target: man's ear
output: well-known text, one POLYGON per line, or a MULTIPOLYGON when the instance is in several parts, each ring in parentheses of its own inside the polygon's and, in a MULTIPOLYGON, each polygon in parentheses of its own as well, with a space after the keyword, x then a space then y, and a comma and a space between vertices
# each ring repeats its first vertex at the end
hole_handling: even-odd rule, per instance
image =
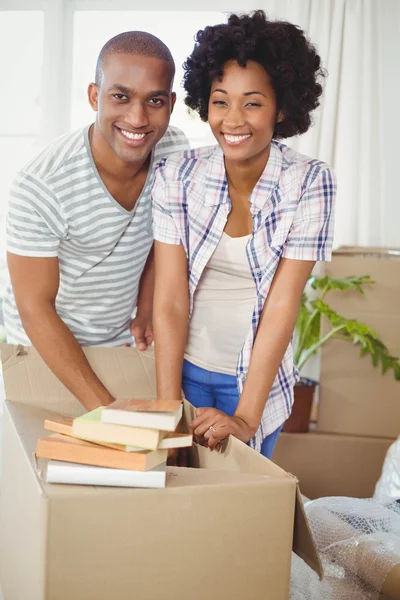
POLYGON ((176 100, 176 93, 174 92, 172 92, 171 97, 171 114, 172 114, 176 100))
POLYGON ((92 109, 96 112, 98 111, 98 88, 96 84, 94 83, 90 83, 88 87, 88 97, 89 103, 92 109))

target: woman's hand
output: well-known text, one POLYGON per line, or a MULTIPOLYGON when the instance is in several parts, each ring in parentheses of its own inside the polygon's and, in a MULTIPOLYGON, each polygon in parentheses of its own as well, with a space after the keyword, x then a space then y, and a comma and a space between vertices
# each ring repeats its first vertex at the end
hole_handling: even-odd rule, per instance
POLYGON ((227 437, 231 435, 246 443, 253 437, 256 432, 241 418, 234 416, 230 417, 225 413, 214 408, 208 408, 205 407, 196 409, 196 417, 192 422, 190 428, 199 443, 208 447, 212 450, 219 449, 220 443, 227 437))

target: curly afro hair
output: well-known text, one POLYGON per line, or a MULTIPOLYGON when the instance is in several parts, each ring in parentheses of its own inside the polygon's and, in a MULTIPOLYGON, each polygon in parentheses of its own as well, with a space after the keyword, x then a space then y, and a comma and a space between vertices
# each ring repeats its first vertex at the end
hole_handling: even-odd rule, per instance
POLYGON ((197 33, 195 46, 193 51, 184 64, 184 87, 187 93, 185 100, 187 106, 198 112, 203 122, 208 120, 208 105, 212 81, 222 78, 225 63, 230 60, 236 60, 239 65, 245 67, 248 60, 252 60, 258 63, 266 70, 276 94, 278 112, 282 111, 285 120, 275 125, 274 138, 287 138, 307 131, 311 123, 310 113, 319 105, 322 88, 318 80, 324 76, 319 55, 314 47, 306 38, 302 30, 291 23, 280 21, 270 21, 261 9, 249 15, 230 15, 228 23, 207 27, 197 33))

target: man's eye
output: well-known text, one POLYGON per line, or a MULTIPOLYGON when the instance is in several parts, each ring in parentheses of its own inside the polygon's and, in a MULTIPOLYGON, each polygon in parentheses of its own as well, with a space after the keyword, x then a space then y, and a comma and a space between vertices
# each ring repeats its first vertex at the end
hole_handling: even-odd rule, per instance
POLYGON ((148 102, 154 106, 162 106, 164 105, 164 101, 158 98, 151 98, 148 102))
POLYGON ((114 93, 113 97, 118 100, 124 100, 128 99, 126 95, 119 93, 115 94, 114 93))

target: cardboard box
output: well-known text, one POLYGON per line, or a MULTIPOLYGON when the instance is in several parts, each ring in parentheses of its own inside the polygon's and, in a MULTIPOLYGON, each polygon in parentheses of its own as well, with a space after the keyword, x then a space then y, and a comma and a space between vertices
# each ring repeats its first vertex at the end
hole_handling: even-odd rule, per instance
POLYGON ((317 433, 296 434, 281 433, 278 439, 272 459, 274 463, 297 477, 303 493, 310 499, 328 496, 345 496, 363 498, 372 497, 376 484, 381 473, 384 460, 387 450, 394 440, 317 433))
MULTIPOLYGON (((43 482, 44 462, 34 460, 36 440, 44 435, 43 420, 55 415, 49 411, 50 406, 57 414, 73 416, 81 412, 80 406, 44 366, 34 348, 2 347, 6 398, 2 447, 3 462, 0 501, 0 580, 5 600, 108 600, 113 597, 122 600, 203 600, 206 594, 224 600, 287 600, 289 596, 289 579, 292 548, 320 574, 321 568, 303 508, 296 479, 236 439, 230 438, 222 454, 201 447, 193 446, 191 459, 193 468, 169 468, 167 476, 167 488, 163 490, 131 489, 52 485, 43 482)), ((143 354, 132 348, 92 348, 85 351, 93 367, 110 389, 129 396, 151 395, 155 379, 154 359, 151 352, 143 354)), ((193 407, 185 402, 185 425, 191 420, 193 407)))
POLYGON ((383 584, 382 589, 383 594, 382 596, 383 600, 400 600, 400 562, 393 566, 388 573, 383 584))
MULTIPOLYGON (((7 400, 21 402, 35 407, 53 410, 61 415, 74 418, 85 413, 85 409, 79 402, 48 368, 34 347, 8 344, 0 344, 1 359, 3 367, 3 376, 7 400)), ((156 386, 154 352, 151 348, 145 352, 140 352, 127 348, 85 347, 83 350, 92 368, 101 381, 114 397, 125 398, 147 398, 151 399, 156 397, 156 386)))
MULTIPOLYGON (((360 349, 345 341, 339 340, 330 340, 322 347, 317 430, 321 432, 396 438, 400 432, 400 381, 396 381, 392 371, 382 375, 380 366, 375 369, 369 356, 360 357, 360 349)), ((374 328, 393 356, 400 356, 400 250, 345 247, 334 252, 332 263, 326 266, 326 273, 337 278, 352 275, 369 275, 377 283, 366 287, 364 296, 353 292, 330 292, 327 301, 332 308, 344 317, 356 319, 374 328)), ((326 332, 330 326, 324 325, 326 332)))

